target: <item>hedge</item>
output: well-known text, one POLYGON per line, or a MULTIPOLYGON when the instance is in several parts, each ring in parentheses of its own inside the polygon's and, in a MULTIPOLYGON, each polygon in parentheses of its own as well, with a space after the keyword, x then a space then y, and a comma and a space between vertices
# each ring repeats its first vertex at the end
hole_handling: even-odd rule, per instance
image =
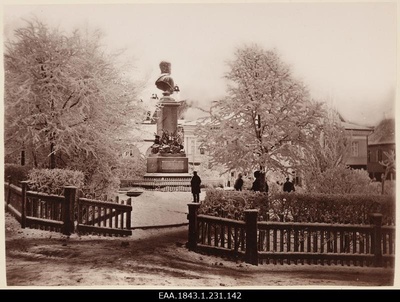
POLYGON ((285 221, 308 222, 335 223, 360 224, 369 224, 369 213, 381 213, 383 216, 383 223, 391 225, 395 224, 395 200, 394 196, 383 195, 341 194, 317 194, 291 193, 283 193, 267 194, 249 191, 229 191, 208 189, 206 192, 206 196, 199 209, 199 214, 204 214, 241 220, 244 220, 244 210, 249 209, 259 209, 259 215, 258 216, 260 221, 285 221))
POLYGON ((79 171, 70 170, 64 169, 32 169, 29 173, 29 189, 35 191, 41 192, 49 194, 55 194, 59 195, 63 193, 64 186, 74 186, 78 188, 82 188, 84 184, 84 176, 83 172, 79 171))
POLYGON ((23 166, 15 164, 9 164, 7 162, 4 166, 4 178, 5 182, 11 181, 10 182, 15 185, 20 186, 20 181, 23 181, 28 179, 28 175, 30 168, 27 166, 23 166))
POLYGON ((268 213, 268 197, 266 193, 255 192, 251 191, 226 191, 219 189, 207 189, 205 198, 199 208, 199 214, 205 214, 213 216, 236 219, 240 220, 244 220, 244 210, 257 208, 259 211, 259 220, 264 220, 268 213))

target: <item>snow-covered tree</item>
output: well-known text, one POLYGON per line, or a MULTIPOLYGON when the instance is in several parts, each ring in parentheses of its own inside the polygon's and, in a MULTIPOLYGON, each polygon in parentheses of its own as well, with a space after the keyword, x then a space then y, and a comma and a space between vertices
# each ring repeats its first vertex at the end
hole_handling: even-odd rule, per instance
MULTIPOLYGON (((130 65, 120 61, 120 53, 106 53, 101 45, 102 35, 101 31, 76 30, 68 34, 56 28, 52 28, 36 19, 26 21, 26 26, 16 29, 13 36, 5 44, 4 64, 5 70, 5 145, 6 155, 15 153, 24 145, 34 166, 50 168, 75 166, 81 169, 94 165, 97 171, 110 171, 118 166, 117 160, 122 148, 115 140, 122 133, 129 131, 145 118, 136 96, 136 86, 128 75, 130 65)), ((85 172, 90 179, 94 175, 87 168, 85 172)))
POLYGON ((322 117, 317 124, 315 131, 310 136, 309 144, 307 151, 298 163, 297 171, 301 172, 304 178, 306 186, 311 189, 310 185, 318 181, 320 174, 328 170, 339 167, 346 169, 346 160, 349 154, 351 145, 351 137, 347 133, 341 122, 340 116, 336 110, 325 105, 323 112, 322 117))
POLYGON ((275 50, 265 50, 256 45, 252 45, 237 49, 234 60, 228 62, 230 68, 226 76, 229 82, 226 97, 214 103, 209 116, 198 129, 197 133, 211 156, 213 161, 217 163, 223 163, 228 169, 247 170, 252 169, 264 172, 268 170, 286 171, 290 168, 296 166, 300 157, 310 144, 309 140, 315 130, 317 122, 321 115, 320 104, 311 100, 309 93, 301 81, 294 78, 288 65, 283 62, 275 50))
POLYGON ((339 165, 334 167, 330 167, 324 171, 315 175, 313 178, 313 182, 307 186, 307 191, 313 193, 336 194, 366 194, 373 193, 373 187, 370 186, 372 182, 366 170, 358 169, 352 169, 345 165, 339 165))

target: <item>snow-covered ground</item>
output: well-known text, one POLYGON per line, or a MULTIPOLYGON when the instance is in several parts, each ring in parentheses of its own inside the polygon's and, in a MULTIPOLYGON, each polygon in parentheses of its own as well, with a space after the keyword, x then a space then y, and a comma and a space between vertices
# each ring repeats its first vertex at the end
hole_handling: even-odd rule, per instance
MULTIPOLYGON (((20 224, 7 212, 5 218, 6 259, 5 271, 1 272, 3 277, 7 272, 7 284, 0 282, 0 288, 5 285, 13 288, 40 287, 63 287, 130 288, 166 287, 181 288, 241 288, 248 289, 257 288, 266 289, 285 286, 318 288, 324 286, 337 288, 358 287, 390 288, 399 286, 394 279, 394 270, 386 268, 308 265, 262 265, 256 266, 190 251, 185 246, 188 231, 187 226, 160 228, 140 229, 140 227, 173 225, 187 223, 188 204, 192 199, 191 192, 157 192, 145 191, 141 196, 132 198, 133 212, 133 236, 117 237, 73 234, 69 236, 47 231, 30 229, 21 229, 20 224)), ((202 191, 201 200, 206 195, 202 191)), ((126 196, 119 197, 126 200, 126 196)))
MULTIPOLYGON (((173 225, 187 223, 188 203, 192 203, 192 194, 189 192, 174 192, 144 191, 139 197, 132 197, 132 228, 143 227, 156 226, 173 225)), ((119 198, 125 200, 128 198, 125 194, 121 194, 119 198)))

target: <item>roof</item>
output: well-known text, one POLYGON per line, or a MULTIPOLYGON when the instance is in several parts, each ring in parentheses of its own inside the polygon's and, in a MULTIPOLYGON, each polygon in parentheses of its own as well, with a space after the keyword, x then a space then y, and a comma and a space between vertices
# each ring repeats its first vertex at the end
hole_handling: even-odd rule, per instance
POLYGON ((393 119, 384 119, 378 124, 371 135, 369 135, 368 140, 368 144, 370 145, 387 144, 394 144, 395 142, 395 120, 393 119))
POLYGON ((347 130, 355 130, 368 131, 372 131, 375 129, 372 127, 370 127, 356 124, 344 121, 342 121, 342 126, 347 130))

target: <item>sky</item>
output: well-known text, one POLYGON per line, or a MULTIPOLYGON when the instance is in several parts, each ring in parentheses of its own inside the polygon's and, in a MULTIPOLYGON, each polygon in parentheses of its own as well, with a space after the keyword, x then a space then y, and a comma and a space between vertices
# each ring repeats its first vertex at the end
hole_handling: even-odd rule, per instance
POLYGON ((153 84, 160 74, 159 63, 163 60, 171 61, 172 69, 171 75, 180 89, 179 98, 187 100, 204 109, 213 101, 225 96, 227 83, 223 76, 227 71, 227 62, 233 58, 236 49, 246 45, 257 44, 265 49, 274 49, 280 54, 282 61, 290 65, 294 76, 306 85, 314 99, 325 101, 339 111, 348 121, 369 126, 376 125, 382 118, 394 116, 397 81, 397 1, 387 2, 295 2, 257 2, 252 3, 226 2, 195 3, 191 2, 173 3, 130 2, 118 3, 105 1, 88 3, 78 2, 47 1, 45 5, 33 2, 13 1, 3 1, 3 29, 5 38, 12 34, 14 29, 25 24, 21 20, 36 16, 41 20, 67 31, 75 27, 100 28, 105 34, 104 44, 111 50, 124 48, 126 57, 134 60, 133 74, 136 78, 146 81, 139 97, 146 101, 153 93, 162 94, 153 84))

